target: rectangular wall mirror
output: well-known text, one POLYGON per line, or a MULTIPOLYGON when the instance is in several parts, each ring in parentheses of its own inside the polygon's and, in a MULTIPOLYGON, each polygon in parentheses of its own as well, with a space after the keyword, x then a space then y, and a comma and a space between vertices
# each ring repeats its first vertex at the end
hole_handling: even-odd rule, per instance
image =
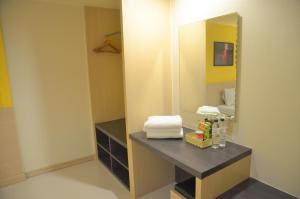
POLYGON ((180 76, 180 112, 187 126, 193 126, 199 117, 196 113, 199 107, 204 106, 212 106, 217 107, 220 112, 225 115, 234 118, 236 109, 235 102, 236 89, 237 69, 238 28, 238 23, 239 15, 236 13, 226 15, 181 26, 179 30, 180 76))

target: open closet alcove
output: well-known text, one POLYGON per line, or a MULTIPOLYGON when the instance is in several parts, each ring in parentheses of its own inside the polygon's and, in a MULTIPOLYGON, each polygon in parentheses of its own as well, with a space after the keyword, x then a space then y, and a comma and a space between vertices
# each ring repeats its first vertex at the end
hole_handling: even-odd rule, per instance
POLYGON ((97 152, 99 160, 129 189, 129 179, 126 134, 124 103, 123 78, 121 46, 121 33, 120 10, 94 7, 85 7, 86 33, 87 49, 89 72, 90 89, 92 112, 92 116, 95 129, 96 143, 97 152))

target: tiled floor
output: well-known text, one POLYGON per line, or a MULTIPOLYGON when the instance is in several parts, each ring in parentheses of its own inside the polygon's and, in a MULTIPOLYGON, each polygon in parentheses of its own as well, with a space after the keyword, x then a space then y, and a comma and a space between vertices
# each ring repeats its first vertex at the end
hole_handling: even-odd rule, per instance
MULTIPOLYGON (((129 192, 100 162, 95 160, 79 165, 67 168, 31 178, 23 182, 0 189, 0 199, 130 199, 129 192)), ((170 185, 147 195, 140 199, 168 199, 169 195, 170 185)))

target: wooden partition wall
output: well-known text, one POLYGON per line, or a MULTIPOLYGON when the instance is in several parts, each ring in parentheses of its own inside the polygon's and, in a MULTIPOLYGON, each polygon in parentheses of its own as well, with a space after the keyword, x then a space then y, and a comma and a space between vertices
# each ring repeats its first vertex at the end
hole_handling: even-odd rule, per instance
MULTIPOLYGON (((170 49, 170 6, 169 1, 161 0, 122 0, 122 10, 124 57, 124 80, 126 109, 127 134, 142 130, 145 119, 151 115, 158 115, 171 114, 171 82, 170 49)), ((133 144, 128 137, 127 142, 128 147, 131 195, 136 198, 168 184, 173 181, 174 169, 173 165, 163 160, 159 157, 135 143, 133 144)))

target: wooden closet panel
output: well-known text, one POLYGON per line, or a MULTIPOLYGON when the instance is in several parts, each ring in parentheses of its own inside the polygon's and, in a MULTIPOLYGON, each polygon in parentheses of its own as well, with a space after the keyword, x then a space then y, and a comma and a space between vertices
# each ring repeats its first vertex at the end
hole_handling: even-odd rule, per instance
POLYGON ((102 53, 96 53, 92 50, 101 44, 106 40, 105 35, 111 33, 121 31, 120 16, 120 10, 94 7, 85 7, 86 32, 87 48, 89 71, 90 90, 92 107, 93 119, 95 123, 109 121, 117 119, 124 118, 124 101, 123 82, 122 59, 122 54, 102 53))

